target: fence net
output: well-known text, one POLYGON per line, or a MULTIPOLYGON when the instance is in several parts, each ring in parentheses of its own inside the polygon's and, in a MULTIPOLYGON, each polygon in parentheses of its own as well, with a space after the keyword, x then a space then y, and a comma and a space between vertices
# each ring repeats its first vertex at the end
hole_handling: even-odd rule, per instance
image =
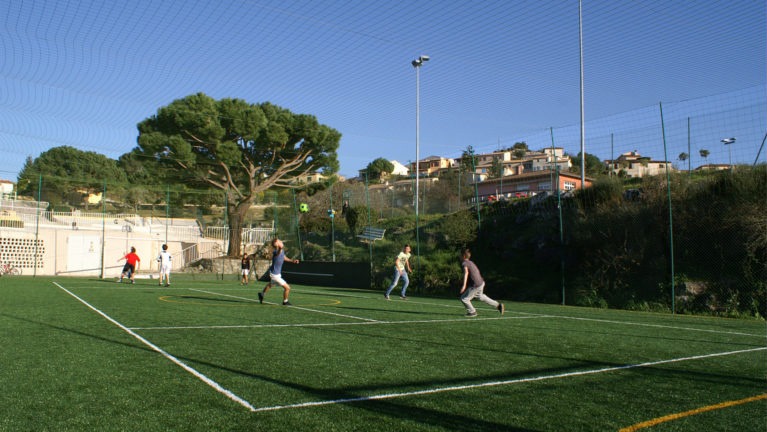
POLYGON ((512 147, 467 149, 463 165, 456 162, 462 155, 451 155, 447 164, 419 177, 363 178, 260 192, 240 221, 232 222, 238 198, 231 191, 193 188, 176 184, 129 184, 108 179, 60 177, 42 172, 19 181, 19 191, 0 199, 0 261, 21 268, 24 274, 47 274, 116 276, 121 271, 119 260, 131 246, 145 257, 144 269, 151 272, 162 244, 171 245, 175 271, 210 271, 207 260, 244 253, 262 256, 272 238, 283 238, 289 256, 303 260, 370 263, 373 286, 382 290, 390 283, 396 254, 408 243, 413 247, 410 293, 455 294, 462 283, 457 251, 469 245, 488 283, 487 292, 500 298, 605 307, 758 316, 766 316, 767 244, 767 153, 764 149, 767 127, 764 101, 745 93, 721 100, 717 112, 710 112, 710 102, 689 101, 652 107, 588 123, 585 168, 586 187, 581 187, 579 127, 551 128, 517 137, 512 147), (385 230, 381 240, 367 240, 359 236, 367 226, 385 230), (239 230, 239 245, 230 245, 232 226, 239 230), (737 131, 737 141, 727 143, 731 131, 737 131))

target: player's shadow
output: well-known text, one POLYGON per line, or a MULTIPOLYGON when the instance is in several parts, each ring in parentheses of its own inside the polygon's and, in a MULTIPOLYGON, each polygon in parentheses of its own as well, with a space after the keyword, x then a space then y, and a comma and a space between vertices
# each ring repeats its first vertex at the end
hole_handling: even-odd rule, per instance
POLYGON ((374 308, 370 308, 347 306, 341 306, 333 305, 332 307, 335 309, 341 309, 353 311, 361 311, 382 312, 386 312, 387 314, 400 315, 417 315, 422 316, 426 315, 431 316, 447 316, 456 317, 456 314, 439 313, 418 311, 397 310, 374 308))
POLYGON ((191 300, 207 302, 211 302, 212 304, 221 303, 228 303, 241 304, 239 303, 251 304, 255 302, 254 300, 249 300, 249 301, 230 298, 210 297, 206 296, 184 295, 174 295, 169 297, 182 300, 191 300))
MULTIPOLYGON (((299 382, 292 382, 249 371, 237 369, 208 360, 199 359, 188 356, 176 356, 176 358, 189 364, 196 364, 285 387, 303 393, 313 400, 326 401, 339 401, 334 403, 344 403, 357 409, 369 411, 387 417, 454 431, 500 431, 532 432, 535 430, 512 426, 470 416, 471 410, 465 414, 416 406, 395 398, 370 400, 365 398, 366 394, 374 393, 379 394, 385 389, 399 390, 405 388, 447 388, 486 382, 506 382, 539 376, 553 376, 570 373, 577 373, 589 368, 595 369, 626 366, 620 363, 562 356, 545 355, 538 353, 504 351, 503 352, 511 355, 530 356, 571 361, 568 365, 555 368, 533 368, 506 374, 490 374, 435 381, 425 380, 394 383, 387 386, 375 385, 334 388, 319 388, 299 382)), ((688 376, 687 380, 708 381, 715 385, 732 385, 735 378, 746 384, 752 384, 756 388, 762 388, 763 380, 744 376, 740 377, 693 370, 665 369, 658 367, 646 368, 656 375, 681 375, 688 376)), ((157 354, 154 350, 141 343, 128 343, 74 329, 0 312, 0 316, 75 334, 80 336, 157 354)), ((400 338, 410 342, 425 343, 414 339, 400 338)), ((353 423, 349 427, 359 426, 353 423)))
MULTIPOLYGON (((349 405, 360 409, 391 417, 454 431, 490 431, 535 432, 531 429, 517 428, 504 424, 472 417, 467 415, 411 406, 404 403, 399 403, 393 400, 371 400, 355 402, 349 405)), ((329 389, 317 388, 304 384, 282 380, 253 372, 237 369, 205 360, 196 359, 189 356, 174 356, 179 360, 191 365, 199 365, 250 378, 259 380, 298 391, 310 397, 320 400, 358 400, 361 396, 344 389, 329 389)), ((123 342, 77 330, 3 313, 0 316, 12 319, 71 333, 76 335, 157 354, 157 352, 142 344, 123 342)), ((349 428, 360 426, 350 420, 349 428)))

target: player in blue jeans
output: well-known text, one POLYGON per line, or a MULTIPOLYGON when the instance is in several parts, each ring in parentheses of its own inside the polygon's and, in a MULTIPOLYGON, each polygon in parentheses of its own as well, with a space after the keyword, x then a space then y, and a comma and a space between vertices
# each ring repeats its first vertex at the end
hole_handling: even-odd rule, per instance
POLYGON ((391 292, 398 283, 401 277, 403 280, 403 286, 401 292, 401 299, 406 300, 406 290, 409 284, 408 272, 413 273, 409 263, 409 259, 411 255, 411 249, 410 245, 405 245, 402 252, 401 251, 395 259, 394 275, 392 283, 388 288, 384 296, 388 301, 391 292))

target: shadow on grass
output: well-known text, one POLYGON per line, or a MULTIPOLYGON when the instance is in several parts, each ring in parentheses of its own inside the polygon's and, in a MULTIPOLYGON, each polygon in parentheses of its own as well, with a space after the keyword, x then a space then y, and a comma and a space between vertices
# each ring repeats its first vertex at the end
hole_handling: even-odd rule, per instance
MULTIPOLYGON (((504 354, 542 358, 549 358, 569 361, 574 364, 555 368, 532 368, 513 373, 477 375, 437 381, 427 380, 417 380, 405 381, 387 386, 366 386, 335 388, 319 388, 303 382, 295 382, 235 368, 205 359, 200 359, 189 356, 175 356, 181 361, 273 384, 302 393, 309 399, 320 401, 339 401, 355 409, 363 410, 393 420, 397 419, 449 430, 462 431, 491 431, 502 430, 523 432, 532 430, 506 424, 472 417, 470 413, 460 413, 410 405, 401 399, 364 400, 368 393, 380 394, 384 390, 392 389, 396 392, 404 392, 408 389, 442 388, 488 382, 502 382, 548 375, 554 375, 580 371, 586 368, 598 368, 623 366, 623 364, 601 361, 587 361, 564 356, 543 355, 539 353, 519 352, 512 350, 496 350, 504 354)), ((0 313, 4 317, 78 335, 84 337, 137 349, 156 354, 156 351, 140 343, 130 343, 74 329, 4 313, 0 313)), ((669 370, 658 367, 651 367, 651 373, 659 375, 684 375, 696 380, 705 379, 714 382, 732 384, 732 380, 738 377, 707 372, 680 370, 669 370)), ((319 331, 328 331, 352 334, 356 336, 387 338, 421 344, 426 343, 451 349, 458 345, 400 337, 395 335, 365 334, 337 329, 315 329, 319 331)), ((741 376, 740 379, 761 388, 764 380, 741 376)), ((309 410, 315 408, 305 407, 293 409, 309 410)), ((359 427, 350 419, 351 426, 359 427)), ((482 403, 479 396, 476 403, 482 403)))

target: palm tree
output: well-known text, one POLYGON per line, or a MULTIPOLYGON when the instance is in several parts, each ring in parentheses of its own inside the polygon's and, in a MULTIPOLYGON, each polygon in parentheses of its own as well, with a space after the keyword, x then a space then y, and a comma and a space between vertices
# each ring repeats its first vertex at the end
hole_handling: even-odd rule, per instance
POLYGON ((701 149, 699 152, 700 156, 707 162, 707 157, 708 157, 710 153, 709 151, 705 149, 701 149))

